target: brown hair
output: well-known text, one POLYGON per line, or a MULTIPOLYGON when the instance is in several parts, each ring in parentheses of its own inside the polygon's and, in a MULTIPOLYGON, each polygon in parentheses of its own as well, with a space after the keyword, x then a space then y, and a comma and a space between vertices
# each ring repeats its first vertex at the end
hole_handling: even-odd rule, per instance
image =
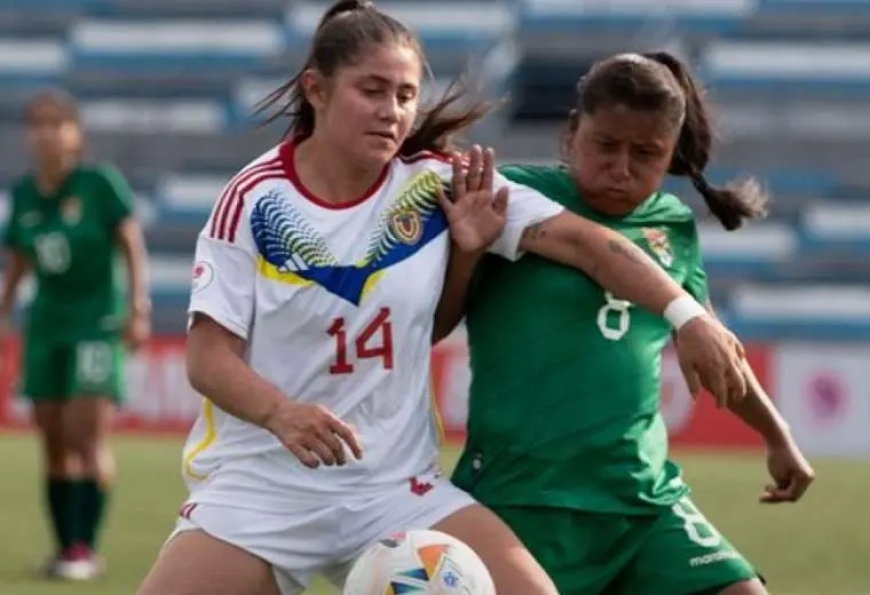
MULTIPOLYGON (((414 49, 424 64, 425 60, 419 43, 411 32, 399 21, 377 9, 372 2, 365 0, 339 0, 326 11, 316 29, 308 56, 300 72, 267 96, 257 107, 256 113, 260 114, 271 108, 278 108, 263 122, 267 124, 283 117, 291 119, 287 134, 293 137, 304 138, 312 134, 315 127, 315 114, 313 106, 308 102, 299 83, 303 72, 313 68, 328 78, 342 66, 353 63, 372 45, 387 43, 398 43, 414 49)), ((476 101, 462 109, 454 109, 455 105, 465 97, 464 88, 457 79, 436 104, 423 112, 419 121, 399 149, 399 154, 406 156, 425 150, 441 152, 450 150, 452 137, 484 117, 491 110, 491 103, 476 101)))
POLYGON ((74 123, 79 128, 80 144, 74 155, 77 160, 83 159, 86 153, 86 141, 81 119, 78 103, 72 94, 62 88, 51 88, 42 91, 29 98, 24 105, 24 120, 28 125, 32 123, 35 111, 41 106, 46 104, 56 107, 63 115, 65 121, 74 123))
POLYGON ((48 104, 55 106, 61 111, 66 119, 77 124, 81 124, 80 114, 77 102, 73 95, 63 89, 57 88, 50 88, 42 91, 29 98, 24 105, 24 118, 27 123, 32 120, 34 111, 41 105, 48 104))
POLYGON ((643 54, 628 54, 611 57, 595 64, 587 75, 581 78, 577 86, 577 108, 571 112, 568 129, 571 134, 575 131, 581 114, 593 114, 601 107, 617 104, 643 111, 659 111, 671 120, 675 128, 679 126, 679 139, 668 171, 671 175, 688 177, 713 214, 728 231, 735 230, 747 220, 765 216, 768 197, 757 180, 751 178, 729 183, 723 187, 712 186, 706 179, 703 173, 710 159, 713 137, 708 111, 703 91, 693 78, 688 67, 668 52, 652 52, 643 54))

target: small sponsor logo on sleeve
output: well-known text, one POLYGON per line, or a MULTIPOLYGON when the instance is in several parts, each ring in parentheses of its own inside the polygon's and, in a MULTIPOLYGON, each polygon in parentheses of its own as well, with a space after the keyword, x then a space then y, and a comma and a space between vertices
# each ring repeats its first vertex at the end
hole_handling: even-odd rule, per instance
POLYGON ((215 272, 214 268, 210 263, 203 261, 198 261, 194 264, 192 276, 192 293, 197 293, 205 289, 213 283, 215 276, 215 272))

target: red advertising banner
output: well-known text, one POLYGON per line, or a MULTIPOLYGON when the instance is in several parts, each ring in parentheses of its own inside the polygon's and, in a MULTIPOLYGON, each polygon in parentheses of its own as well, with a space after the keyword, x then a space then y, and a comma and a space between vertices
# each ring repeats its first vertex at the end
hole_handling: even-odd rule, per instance
MULTIPOLYGON (((200 398, 187 382, 183 354, 184 339, 180 337, 155 338, 139 352, 130 358, 127 367, 127 401, 118 421, 120 429, 153 432, 172 432, 185 431, 198 413, 201 403, 200 398)), ((679 446, 719 448, 730 447, 752 447, 760 444, 754 434, 729 412, 719 410, 709 396, 704 395, 695 400, 689 395, 673 354, 668 353, 664 361, 662 406, 665 418, 671 431, 673 444, 679 446)), ((460 338, 444 341, 432 351, 433 389, 446 435, 455 442, 464 438, 469 381, 468 356, 464 341, 460 338)), ((18 342, 13 340, 4 348, 0 381, 0 426, 25 426, 29 419, 28 401, 17 397, 18 342)), ((748 352, 749 360, 763 384, 772 390, 778 375, 771 372, 769 348, 753 345, 748 352)), ((856 375, 859 367, 857 363, 838 372, 843 384, 855 385, 851 378, 856 375)))

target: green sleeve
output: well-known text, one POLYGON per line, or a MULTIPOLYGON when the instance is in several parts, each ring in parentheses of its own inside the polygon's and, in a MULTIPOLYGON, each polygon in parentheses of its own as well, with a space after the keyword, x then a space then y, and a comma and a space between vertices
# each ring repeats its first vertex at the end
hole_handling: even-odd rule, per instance
POLYGON ((684 288, 703 305, 709 300, 709 291, 707 279, 707 274, 704 268, 701 248, 696 227, 693 226, 690 251, 690 257, 691 263, 688 272, 687 278, 684 284, 684 288))
POLYGON ((107 224, 110 229, 114 229, 123 221, 133 215, 133 191, 121 173, 114 167, 107 166, 100 169, 100 174, 104 184, 104 203, 102 207, 106 215, 107 224))

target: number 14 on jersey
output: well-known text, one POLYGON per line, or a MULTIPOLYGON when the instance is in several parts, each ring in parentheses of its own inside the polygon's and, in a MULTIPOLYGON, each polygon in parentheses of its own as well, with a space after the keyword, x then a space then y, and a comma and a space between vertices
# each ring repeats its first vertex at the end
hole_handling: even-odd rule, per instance
POLYGON ((390 308, 384 307, 372 318, 359 334, 349 339, 346 328, 346 320, 342 317, 336 318, 332 323, 326 333, 335 340, 335 353, 334 362, 329 369, 330 374, 349 374, 354 372, 354 361, 377 358, 381 360, 383 368, 389 370, 393 369, 393 340, 390 308))

